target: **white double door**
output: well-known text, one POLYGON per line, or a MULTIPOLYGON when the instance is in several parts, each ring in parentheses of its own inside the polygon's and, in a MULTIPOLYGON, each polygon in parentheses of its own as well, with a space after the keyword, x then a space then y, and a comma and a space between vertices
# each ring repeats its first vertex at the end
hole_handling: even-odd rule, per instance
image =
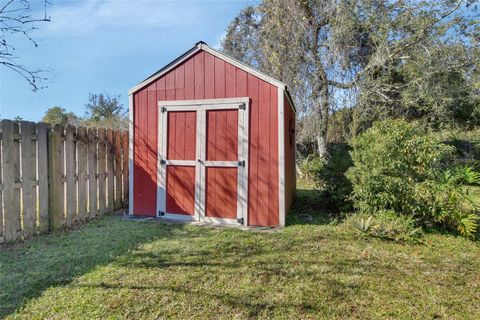
POLYGON ((213 222, 218 223, 247 225, 248 165, 248 98, 237 98, 233 99, 159 102, 158 172, 157 215, 162 218, 213 222))

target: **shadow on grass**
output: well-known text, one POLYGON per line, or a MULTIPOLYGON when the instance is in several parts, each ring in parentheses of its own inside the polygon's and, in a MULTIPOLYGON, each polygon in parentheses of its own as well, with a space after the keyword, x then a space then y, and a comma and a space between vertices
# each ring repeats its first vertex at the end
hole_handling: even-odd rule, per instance
MULTIPOLYGON (((182 250, 163 249, 161 245, 148 252, 135 252, 117 263, 124 268, 131 269, 144 268, 146 272, 137 272, 152 275, 161 273, 167 275, 158 282, 153 275, 147 280, 112 281, 108 282, 90 281, 86 283, 74 283, 73 287, 92 289, 92 293, 97 289, 118 291, 125 289, 139 291, 136 295, 141 296, 155 290, 157 295, 169 298, 180 306, 187 301, 197 305, 197 310, 204 308, 208 312, 202 316, 209 318, 208 308, 220 304, 223 310, 244 318, 253 319, 279 314, 285 310, 289 311, 296 310, 304 314, 323 312, 325 306, 322 302, 336 303, 349 300, 361 295, 362 287, 352 281, 347 280, 353 277, 366 276, 376 271, 387 272, 383 266, 375 264, 367 265, 364 269, 358 270, 359 258, 337 258, 325 263, 327 267, 321 275, 315 267, 319 264, 319 258, 293 254, 301 250, 294 250, 287 257, 272 259, 272 249, 269 244, 278 242, 264 238, 258 242, 259 247, 263 248, 252 254, 247 254, 244 246, 240 245, 236 250, 229 250, 229 242, 235 240, 209 234, 202 240, 182 250), (300 299, 295 293, 300 286, 312 293, 311 283, 321 290, 314 295, 307 294, 300 299), (221 250, 210 250, 204 247, 207 241, 219 241, 221 250), (242 282, 249 277, 256 278, 254 282, 242 282), (271 292, 278 292, 281 297, 272 298, 271 292), (193 248, 201 248, 198 252, 191 252, 193 248), (336 280, 339 276, 346 281, 336 280), (320 292, 322 299, 318 299, 320 292)), ((187 317, 178 310, 177 318, 187 317)), ((389 270, 397 266, 387 266, 389 270)), ((217 318, 222 318, 222 314, 217 314, 217 318)), ((146 301, 145 308, 149 308, 146 301)), ((223 233, 230 232, 225 229, 223 233)))
MULTIPOLYGON (((292 311, 292 309, 308 314, 321 312, 324 308, 317 295, 306 295, 300 299, 296 294, 298 287, 308 287, 315 282, 315 287, 321 287, 322 298, 332 303, 346 300, 358 295, 362 289, 359 285, 350 281, 337 281, 334 277, 343 276, 347 278, 362 276, 375 271, 376 265, 372 264, 361 270, 356 270, 359 262, 356 258, 339 258, 325 263, 327 267, 325 272, 320 275, 316 267, 319 263, 319 258, 293 254, 302 250, 292 250, 292 254, 286 256, 272 256, 276 249, 270 245, 279 241, 271 239, 273 235, 259 236, 257 243, 259 249, 252 253, 248 253, 248 243, 244 243, 232 250, 229 242, 239 242, 235 238, 225 237, 225 233, 233 232, 241 238, 242 234, 237 231, 223 230, 219 236, 207 231, 204 238, 188 245, 174 244, 175 250, 160 245, 145 251, 133 252, 116 261, 114 265, 131 270, 137 270, 136 274, 149 274, 148 279, 131 277, 127 280, 100 281, 94 280, 73 283, 71 288, 83 288, 90 289, 94 292, 99 289, 120 292, 125 289, 139 291, 134 294, 138 296, 148 295, 153 289, 157 295, 176 301, 166 309, 178 303, 178 309, 187 301, 196 305, 198 310, 205 308, 206 313, 201 316, 207 318, 212 317, 216 310, 210 311, 209 308, 217 308, 222 305, 222 312, 230 312, 242 318, 255 319, 273 315, 284 310, 292 311), (220 243, 217 249, 210 247, 212 241, 220 243), (272 298, 271 292, 281 292, 280 297, 272 298), (160 281, 155 278, 159 274, 165 275, 160 281), (244 280, 249 278, 255 278, 253 282, 244 280), (144 272, 137 269, 143 268, 144 272)), ((181 310, 177 310, 176 316, 180 318, 188 317, 181 310)), ((226 313, 219 313, 216 318, 224 318, 226 313)), ((145 302, 144 308, 149 309, 149 302, 145 302)))
POLYGON ((286 223, 288 225, 298 225, 309 224, 322 225, 334 223, 338 220, 338 213, 328 208, 324 203, 323 191, 315 189, 297 189, 296 192, 294 202, 287 216, 286 223))
POLYGON ((160 223, 124 221, 119 217, 107 216, 91 222, 76 230, 40 236, 32 240, 9 246, 0 246, 0 318, 4 317, 19 307, 28 300, 40 296, 44 290, 52 286, 65 285, 75 278, 90 271, 99 266, 105 265, 111 262, 121 255, 143 243, 156 239, 179 236, 179 229, 183 228, 182 224, 168 225, 160 223))

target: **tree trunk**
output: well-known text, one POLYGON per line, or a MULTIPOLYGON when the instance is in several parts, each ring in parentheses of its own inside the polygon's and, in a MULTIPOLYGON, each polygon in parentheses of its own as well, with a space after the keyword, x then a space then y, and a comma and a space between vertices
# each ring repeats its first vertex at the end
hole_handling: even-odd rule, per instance
POLYGON ((317 152, 320 157, 323 158, 326 156, 326 140, 324 136, 320 133, 319 133, 316 138, 317 146, 317 152))
POLYGON ((320 104, 318 112, 319 119, 320 123, 319 130, 316 137, 318 155, 322 158, 326 157, 327 151, 327 135, 328 131, 329 109, 330 106, 328 86, 326 81, 322 81, 323 83, 319 89, 320 95, 320 104))

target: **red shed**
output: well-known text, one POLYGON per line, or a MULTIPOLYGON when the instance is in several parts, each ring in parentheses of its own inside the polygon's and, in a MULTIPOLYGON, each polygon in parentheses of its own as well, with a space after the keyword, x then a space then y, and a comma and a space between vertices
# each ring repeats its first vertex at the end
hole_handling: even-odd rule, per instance
POLYGON ((285 216, 292 202, 295 190, 295 109, 285 84, 199 42, 192 48, 129 91, 130 143, 130 215, 256 226, 282 227, 285 223, 285 216))

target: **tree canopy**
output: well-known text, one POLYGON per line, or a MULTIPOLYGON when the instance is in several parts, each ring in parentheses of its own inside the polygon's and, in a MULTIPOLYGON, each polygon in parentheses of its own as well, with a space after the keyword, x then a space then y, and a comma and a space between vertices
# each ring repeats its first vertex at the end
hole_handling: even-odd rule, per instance
POLYGON ((72 112, 67 112, 64 108, 57 106, 56 106, 49 108, 45 113, 44 118, 43 116, 42 121, 48 123, 53 126, 53 125, 58 124, 62 125, 73 124, 77 123, 80 119, 72 112))
POLYGON ((104 93, 94 94, 90 93, 85 108, 86 108, 84 117, 79 116, 72 112, 67 112, 65 108, 57 106, 51 107, 46 111, 42 121, 50 124, 51 125, 59 124, 64 126, 69 124, 90 127, 100 127, 116 129, 128 129, 128 120, 126 116, 126 111, 123 105, 119 100, 120 96, 112 97, 109 95, 104 93))
POLYGON ((123 105, 120 101, 120 96, 110 96, 109 94, 101 93, 95 94, 89 93, 88 103, 85 105, 86 109, 85 125, 90 126, 94 126, 98 127, 101 126, 105 127, 127 129, 128 127, 128 122, 125 116, 127 111, 125 109, 123 105))

